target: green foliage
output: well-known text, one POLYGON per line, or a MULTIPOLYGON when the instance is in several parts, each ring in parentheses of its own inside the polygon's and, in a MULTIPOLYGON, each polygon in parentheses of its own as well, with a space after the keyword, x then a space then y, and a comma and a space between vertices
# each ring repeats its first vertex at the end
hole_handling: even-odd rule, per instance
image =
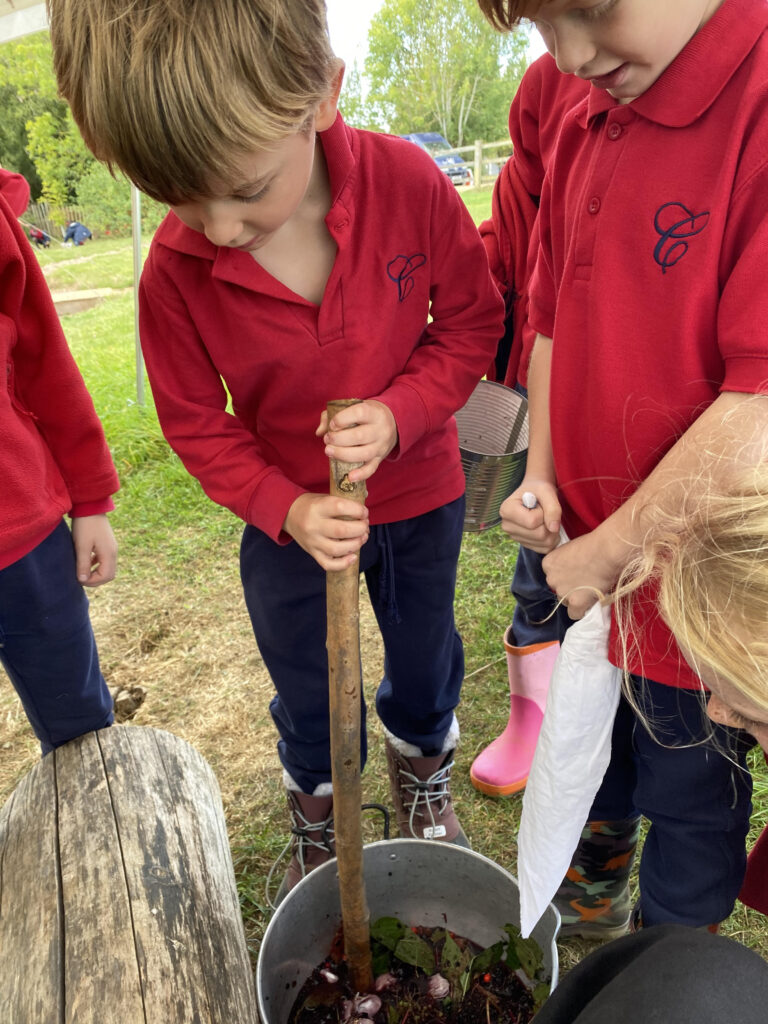
MULTIPOLYGON (((88 225, 99 235, 127 236, 131 234, 132 227, 131 212, 131 191, 129 181, 120 174, 113 176, 105 165, 94 162, 77 186, 79 205, 87 211, 88 225)), ((141 224, 143 232, 153 233, 167 212, 167 207, 143 195, 141 201, 141 224)))
POLYGON ((362 77, 356 60, 351 68, 346 68, 339 106, 340 110, 345 120, 348 124, 357 128, 372 130, 382 130, 382 125, 378 119, 378 112, 364 98, 362 77))
POLYGON ((457 147, 480 137, 489 141, 506 137, 509 104, 525 68, 527 35, 522 31, 505 35, 495 32, 481 14, 475 0, 386 0, 372 21, 365 69, 370 85, 368 100, 371 120, 386 124, 395 135, 415 131, 438 131, 457 147))
POLYGON ((549 983, 545 976, 543 952, 533 939, 523 939, 518 928, 509 923, 504 926, 504 934, 500 940, 473 955, 471 943, 467 939, 454 937, 447 929, 409 929, 396 917, 383 917, 372 923, 371 930, 373 968, 376 975, 395 969, 394 960, 416 967, 429 977, 438 972, 450 983, 450 1001, 457 1004, 464 998, 474 982, 503 960, 510 971, 522 970, 533 990, 534 1000, 538 1008, 549 993, 549 983))
MULTIPOLYGON (((47 32, 40 32, 0 46, 0 166, 22 173, 29 182, 34 200, 42 200, 54 205, 79 204, 84 210, 86 223, 97 234, 130 234, 131 224, 130 188, 124 179, 114 179, 104 167, 96 162, 85 146, 67 104, 59 98, 53 69, 50 39, 47 32)), ((156 228, 167 210, 154 201, 144 198, 142 202, 142 228, 151 234, 156 228)))
POLYGON ((383 917, 376 920, 371 926, 370 930, 372 939, 386 947, 389 951, 394 951, 398 943, 403 937, 407 930, 404 924, 394 917, 383 917))
POLYGON ((508 965, 514 969, 521 968, 530 979, 535 979, 537 975, 543 968, 543 955, 538 945, 533 939, 523 939, 518 928, 508 924, 504 927, 507 934, 507 949, 505 958, 508 965))
POLYGON ((440 971, 451 986, 451 1000, 460 1001, 466 994, 473 976, 486 968, 478 968, 474 966, 478 959, 482 957, 484 963, 497 962, 501 954, 501 944, 498 943, 474 957, 468 944, 460 946, 448 931, 438 930, 433 937, 437 938, 442 931, 442 948, 440 958, 440 971))
POLYGON ((60 205, 78 202, 78 182, 95 162, 84 144, 67 106, 61 111, 46 111, 26 123, 27 137, 27 150, 34 163, 41 182, 41 198, 50 203, 60 205))
POLYGON ((66 116, 67 105, 58 98, 57 88, 53 72, 50 42, 47 32, 40 32, 3 44, 0 48, 0 165, 23 174, 30 184, 33 198, 38 199, 44 186, 35 162, 28 151, 28 123, 35 123, 43 114, 49 114, 55 124, 61 124, 66 116))

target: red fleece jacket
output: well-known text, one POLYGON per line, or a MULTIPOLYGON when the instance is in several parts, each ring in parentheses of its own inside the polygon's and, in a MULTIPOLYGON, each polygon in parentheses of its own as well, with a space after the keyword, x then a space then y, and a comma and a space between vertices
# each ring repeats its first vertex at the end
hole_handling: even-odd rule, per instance
POLYGON ((270 275, 247 252, 217 246, 170 214, 156 233, 141 281, 141 339, 159 418, 167 439, 210 497, 282 544, 291 539, 280 530, 291 504, 302 492, 328 493, 328 460, 315 430, 329 399, 354 397, 378 399, 392 410, 398 429, 398 446, 367 482, 370 520, 373 524, 396 521, 425 513, 461 496, 465 488, 454 417, 484 373, 501 331, 503 308, 477 231, 457 191, 428 155, 408 141, 348 128, 340 118, 320 136, 329 172, 333 199, 325 221, 338 249, 320 306, 299 296, 270 275))
POLYGON ((93 404, 69 350, 37 259, 6 201, 0 193, 0 355, 5 365, 6 386, 0 393, 0 569, 5 567, 29 552, 53 530, 65 512, 74 516, 104 513, 113 507, 110 496, 120 485, 93 404))
MULTIPOLYGON (((509 114, 509 130, 513 154, 501 170, 494 187, 491 218, 479 226, 492 271, 506 302, 507 317, 511 317, 514 333, 503 383, 510 385, 527 383, 527 365, 535 336, 527 321, 528 307, 528 284, 535 262, 537 241, 535 225, 546 169, 555 146, 563 115, 589 91, 589 83, 559 71, 553 58, 546 53, 528 68, 513 99, 509 114)), ((488 376, 496 377, 494 368, 488 376)))

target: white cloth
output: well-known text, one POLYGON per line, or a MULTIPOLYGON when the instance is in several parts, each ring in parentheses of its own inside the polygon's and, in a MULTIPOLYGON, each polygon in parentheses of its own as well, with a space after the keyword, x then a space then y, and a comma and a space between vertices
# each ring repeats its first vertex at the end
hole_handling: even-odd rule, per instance
POLYGON ((521 929, 523 937, 527 937, 552 899, 565 875, 610 759, 612 729, 621 690, 621 672, 607 660, 610 609, 597 603, 567 631, 553 671, 543 722, 524 795, 522 815, 518 838, 518 877, 520 889, 521 929))

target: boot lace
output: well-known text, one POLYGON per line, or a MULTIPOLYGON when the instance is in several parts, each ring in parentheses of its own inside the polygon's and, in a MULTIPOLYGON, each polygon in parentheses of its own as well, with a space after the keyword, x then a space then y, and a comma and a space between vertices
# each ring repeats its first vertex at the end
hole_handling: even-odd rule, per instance
POLYGON ((273 876, 289 851, 296 856, 302 878, 306 875, 306 851, 311 847, 336 856, 333 846, 334 838, 333 815, 315 823, 309 821, 298 806, 292 806, 290 811, 291 819, 291 828, 288 840, 269 870, 265 885, 265 894, 268 905, 275 910, 275 906, 270 896, 273 876), (309 833, 320 833, 319 840, 309 833))
POLYGON ((442 824, 442 817, 450 801, 450 787, 451 770, 455 761, 451 759, 424 781, 398 763, 397 767, 404 807, 409 811, 409 827, 412 834, 416 835, 415 823, 417 818, 427 821, 433 829, 442 824))

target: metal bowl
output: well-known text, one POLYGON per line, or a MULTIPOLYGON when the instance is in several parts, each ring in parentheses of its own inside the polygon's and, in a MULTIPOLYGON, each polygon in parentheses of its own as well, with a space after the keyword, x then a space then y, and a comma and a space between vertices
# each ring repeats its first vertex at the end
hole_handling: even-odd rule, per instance
MULTIPOLYGON (((449 844, 426 840, 396 839, 370 844, 363 849, 364 878, 371 922, 383 916, 394 916, 410 926, 444 927, 486 948, 501 938, 505 924, 519 925, 519 891, 515 878, 493 861, 473 851, 449 844)), ((299 991, 315 967, 327 956, 341 919, 335 858, 312 871, 291 891, 277 909, 263 937, 256 973, 258 1008, 262 1024, 285 1024, 299 991)), ((558 975, 558 956, 555 938, 561 922, 557 910, 550 904, 531 934, 543 952, 545 967, 554 989, 558 975)))

